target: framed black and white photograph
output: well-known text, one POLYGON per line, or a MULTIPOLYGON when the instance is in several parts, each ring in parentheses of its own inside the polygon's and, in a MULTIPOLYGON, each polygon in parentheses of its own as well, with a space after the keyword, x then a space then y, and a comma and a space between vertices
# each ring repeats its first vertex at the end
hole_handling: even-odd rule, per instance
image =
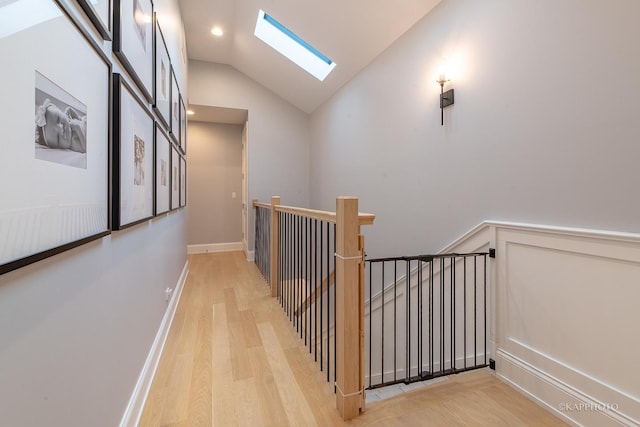
POLYGON ((174 210, 180 207, 180 158, 177 147, 171 143, 171 171, 170 175, 171 183, 171 210, 174 210))
POLYGON ((113 156, 113 228, 116 230, 137 224, 151 218, 154 212, 154 131, 155 127, 153 118, 143 102, 134 93, 132 89, 119 74, 114 74, 113 105, 114 109, 113 156))
POLYGON ((180 139, 179 137, 180 143, 180 147, 183 154, 186 154, 187 132, 187 117, 185 104, 184 99, 181 94, 180 99, 180 139))
POLYGON ((174 141, 179 145, 180 143, 180 93, 178 87, 177 80, 172 66, 171 71, 171 107, 170 111, 171 115, 170 124, 170 133, 174 141))
POLYGON ((187 174, 186 159, 180 155, 180 207, 186 206, 187 202, 187 174))
POLYGON ((111 40, 111 0, 77 0, 79 5, 83 10, 98 32, 102 36, 104 40, 111 40))
POLYGON ((0 27, 0 54, 3 58, 2 77, 0 81, 0 123, 4 129, 0 162, 0 178, 2 182, 2 202, 0 206, 0 275, 110 234, 109 213, 110 78, 111 74, 110 61, 66 5, 53 0, 43 2, 37 14, 32 13, 32 3, 27 0, 13 0, 10 7, 1 9, 3 21, 0 27), (42 49, 43 40, 65 49, 42 49))
POLYGON ((171 70, 170 59, 164 37, 159 24, 156 12, 155 17, 155 63, 154 86, 154 108, 158 118, 167 129, 169 127, 171 110, 170 92, 171 88, 170 75, 171 70))
POLYGON ((156 159, 155 164, 155 208, 154 215, 160 215, 170 210, 171 188, 170 175, 172 147, 169 138, 166 133, 158 123, 156 123, 155 134, 155 155, 156 159))
POLYGON ((153 60, 153 41, 154 37, 153 22, 153 5, 151 0, 114 0, 114 30, 113 51, 131 77, 136 83, 148 102, 153 104, 153 78, 155 66, 153 60))

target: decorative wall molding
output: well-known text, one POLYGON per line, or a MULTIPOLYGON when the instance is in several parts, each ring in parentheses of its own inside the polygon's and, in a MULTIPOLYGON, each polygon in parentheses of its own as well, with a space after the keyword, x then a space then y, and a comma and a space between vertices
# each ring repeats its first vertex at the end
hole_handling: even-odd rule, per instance
POLYGON ((494 229, 497 255, 492 287, 495 348, 497 375, 572 424, 605 426, 640 425, 640 374, 635 361, 640 360, 640 342, 630 337, 637 335, 637 302, 640 298, 640 235, 625 233, 522 224, 487 222, 494 229))
POLYGON ((188 274, 188 262, 187 260, 179 277, 159 328, 142 370, 128 404, 122 419, 120 423, 120 427, 136 427, 138 424, 162 354, 164 347, 188 274))

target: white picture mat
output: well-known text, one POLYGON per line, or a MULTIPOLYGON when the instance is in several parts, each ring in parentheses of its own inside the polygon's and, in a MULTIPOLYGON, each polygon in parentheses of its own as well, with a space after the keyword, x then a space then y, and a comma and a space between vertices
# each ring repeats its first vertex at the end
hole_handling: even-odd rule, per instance
POLYGON ((186 160, 182 157, 180 157, 180 205, 181 207, 186 205, 186 190, 187 186, 186 179, 187 174, 186 169, 186 160))
POLYGON ((171 180, 171 144, 167 136, 156 126, 156 183, 156 214, 163 213, 170 210, 171 180), (166 176, 165 184, 163 186, 162 176, 163 164, 164 164, 166 176))
POLYGON ((183 153, 186 153, 186 149, 187 127, 187 118, 185 104, 184 99, 181 95, 180 100, 180 146, 183 153))
MULTIPOLYGON (((0 84, 0 123, 5 130, 2 144, 3 154, 0 158, 0 179, 5 183, 0 200, 0 264, 15 260, 104 232, 108 230, 108 172, 109 68, 67 18, 61 15, 33 25, 0 40, 0 56, 10 58, 11 66, 3 66, 0 84), (90 117, 87 128, 87 142, 92 147, 87 157, 87 169, 82 169, 36 159, 34 153, 34 99, 36 70, 84 104, 90 117), (65 49, 41 49, 44 38, 65 49), (69 64, 81 64, 82 72, 74 72, 69 64)), ((37 4, 49 9, 52 1, 41 1, 37 4)), ((31 4, 29 0, 20 0, 12 4, 25 2, 31 4)))
POLYGON ((103 34, 103 36, 110 36, 111 28, 110 14, 111 10, 111 0, 78 0, 79 3, 96 27, 100 26, 99 32, 103 34), (98 22, 93 22, 96 18, 98 22))
POLYGON ((176 209, 179 207, 180 197, 180 168, 178 151, 174 145, 172 145, 171 176, 171 209, 176 209))
POLYGON ((142 219, 148 218, 153 215, 153 164, 154 158, 153 151, 153 137, 154 127, 152 118, 145 112, 125 85, 121 85, 120 114, 120 226, 132 223, 142 219), (134 185, 135 165, 134 140, 136 136, 144 141, 145 150, 143 166, 144 178, 144 185, 134 185))
POLYGON ((110 0, 90 0, 89 3, 93 8, 98 16, 102 21, 104 25, 107 29, 110 29, 110 9, 111 7, 110 0))
POLYGON ((153 52, 153 44, 152 5, 150 0, 121 0, 120 5, 120 50, 126 57, 133 68, 133 72, 137 75, 150 97, 153 93, 153 77, 154 65, 152 60, 153 52), (137 2, 142 12, 144 22, 140 23, 145 35, 144 42, 142 41, 138 31, 134 17, 134 2, 137 2))
POLYGON ((171 115, 170 130, 173 137, 175 141, 179 143, 180 133, 180 95, 175 75, 172 68, 171 73, 171 115))
POLYGON ((170 123, 171 107, 170 99, 171 93, 171 67, 169 55, 166 46, 158 21, 156 19, 156 39, 155 43, 156 53, 155 76, 155 106, 158 111, 160 116, 168 127, 170 123))

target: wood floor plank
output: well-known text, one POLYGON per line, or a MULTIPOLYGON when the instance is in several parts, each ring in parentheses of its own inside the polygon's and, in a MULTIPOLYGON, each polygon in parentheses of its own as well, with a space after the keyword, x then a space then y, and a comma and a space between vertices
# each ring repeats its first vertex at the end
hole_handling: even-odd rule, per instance
POLYGON ((273 329, 269 323, 262 323, 257 326, 267 355, 267 359, 274 378, 291 426, 314 426, 316 423, 306 399, 294 377, 283 350, 279 344, 277 337, 273 329))
POLYGON ((231 357, 229 343, 226 310, 224 303, 214 305, 212 320, 213 326, 212 353, 212 382, 213 386, 212 397, 212 405, 213 421, 212 425, 222 427, 232 425, 236 425, 235 416, 235 402, 233 394, 229 392, 233 386, 231 357))

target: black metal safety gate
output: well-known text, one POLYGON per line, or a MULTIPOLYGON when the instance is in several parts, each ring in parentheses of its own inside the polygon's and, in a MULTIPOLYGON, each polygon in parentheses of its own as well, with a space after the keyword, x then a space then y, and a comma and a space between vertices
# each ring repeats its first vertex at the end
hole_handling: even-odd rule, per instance
POLYGON ((366 293, 365 314, 367 373, 366 383, 369 389, 400 383, 410 383, 488 366, 487 331, 487 259, 489 251, 465 254, 446 254, 372 259, 366 260, 366 293))

